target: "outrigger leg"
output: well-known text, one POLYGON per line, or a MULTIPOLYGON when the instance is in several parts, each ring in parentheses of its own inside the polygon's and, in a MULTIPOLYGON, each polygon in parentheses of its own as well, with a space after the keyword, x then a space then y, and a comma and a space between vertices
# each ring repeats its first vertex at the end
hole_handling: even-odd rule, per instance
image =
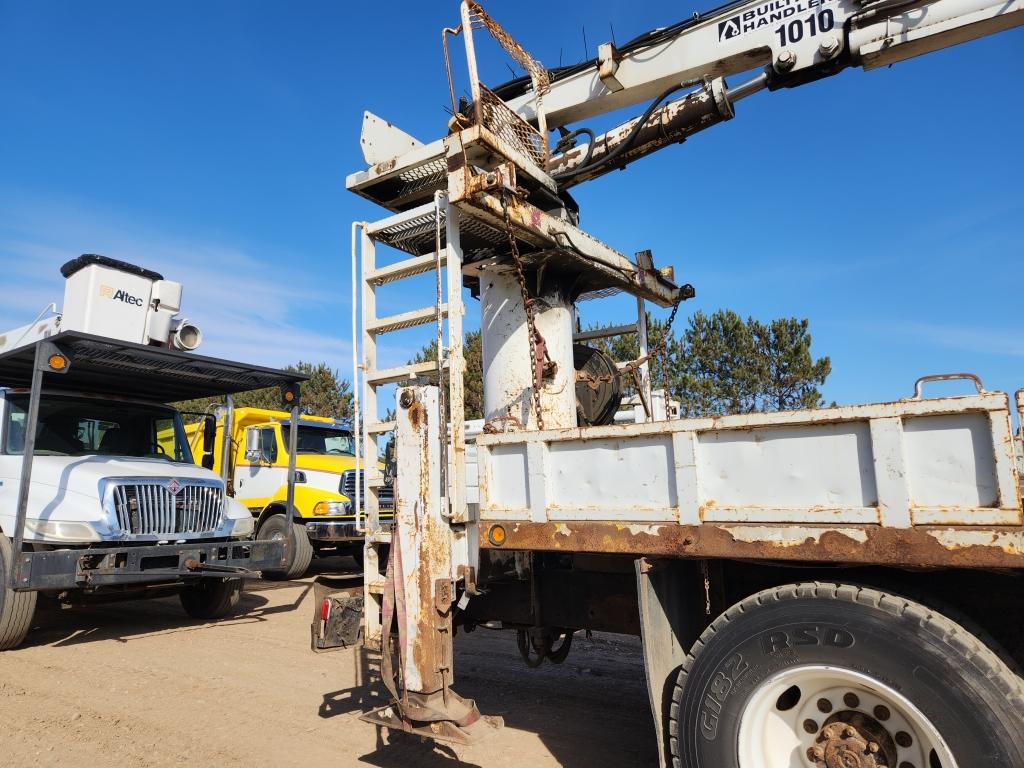
POLYGON ((504 725, 500 717, 482 716, 473 700, 464 699, 451 689, 453 681, 453 617, 468 598, 460 581, 469 568, 468 525, 452 521, 442 481, 442 430, 438 388, 431 386, 404 388, 399 394, 396 432, 398 465, 395 516, 382 611, 382 677, 392 697, 392 703, 364 715, 362 719, 380 726, 454 743, 473 744, 504 725))

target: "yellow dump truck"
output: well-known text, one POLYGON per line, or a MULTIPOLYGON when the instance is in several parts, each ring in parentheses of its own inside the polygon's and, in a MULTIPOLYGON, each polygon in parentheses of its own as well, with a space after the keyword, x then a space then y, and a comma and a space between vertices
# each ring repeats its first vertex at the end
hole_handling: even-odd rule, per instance
MULTIPOLYGON (((363 522, 355 508, 356 483, 364 480, 362 470, 356 466, 354 434, 346 424, 329 418, 302 415, 298 427, 294 508, 290 516, 286 514, 289 431, 289 416, 286 412, 243 407, 239 408, 219 408, 217 414, 217 434, 210 452, 195 450, 196 462, 222 474, 223 454, 228 451, 231 460, 226 473, 228 493, 247 507, 256 518, 256 532, 259 539, 285 538, 288 524, 295 525, 296 552, 285 571, 263 573, 270 578, 297 578, 306 571, 314 554, 350 554, 362 566, 364 541, 363 522), (229 423, 230 444, 222 438, 225 420, 229 423)), ((381 520, 389 524, 393 515, 394 499, 391 487, 378 490, 381 520)), ((201 424, 186 426, 190 442, 202 442, 201 424)))

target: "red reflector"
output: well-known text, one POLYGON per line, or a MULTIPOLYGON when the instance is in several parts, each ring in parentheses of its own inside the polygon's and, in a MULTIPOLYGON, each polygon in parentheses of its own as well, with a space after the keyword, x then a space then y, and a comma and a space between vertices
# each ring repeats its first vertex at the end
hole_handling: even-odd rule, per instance
POLYGON ((329 617, 331 607, 330 598, 325 598, 322 603, 320 612, 320 616, 322 621, 327 621, 329 617))

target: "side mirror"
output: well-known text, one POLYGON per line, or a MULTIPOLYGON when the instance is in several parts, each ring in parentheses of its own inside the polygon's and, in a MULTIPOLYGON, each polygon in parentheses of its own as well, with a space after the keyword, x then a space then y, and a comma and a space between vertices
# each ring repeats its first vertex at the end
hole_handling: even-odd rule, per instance
POLYGON ((216 433, 217 426, 216 419, 211 413, 204 417, 202 434, 203 438, 202 449, 204 454, 213 454, 215 449, 216 433))
POLYGON ((250 462, 257 462, 261 461, 263 457, 261 447, 261 434, 259 428, 254 427, 246 428, 245 455, 245 459, 250 462))

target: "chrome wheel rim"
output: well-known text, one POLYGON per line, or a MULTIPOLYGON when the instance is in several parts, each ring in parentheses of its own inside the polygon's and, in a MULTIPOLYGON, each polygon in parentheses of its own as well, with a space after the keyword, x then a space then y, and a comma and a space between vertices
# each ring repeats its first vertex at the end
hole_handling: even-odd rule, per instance
POLYGON ((889 686, 858 672, 832 666, 803 666, 781 672, 759 686, 745 705, 740 721, 738 752, 740 768, 907 768, 959 768, 948 746, 936 728, 910 700, 889 686))

